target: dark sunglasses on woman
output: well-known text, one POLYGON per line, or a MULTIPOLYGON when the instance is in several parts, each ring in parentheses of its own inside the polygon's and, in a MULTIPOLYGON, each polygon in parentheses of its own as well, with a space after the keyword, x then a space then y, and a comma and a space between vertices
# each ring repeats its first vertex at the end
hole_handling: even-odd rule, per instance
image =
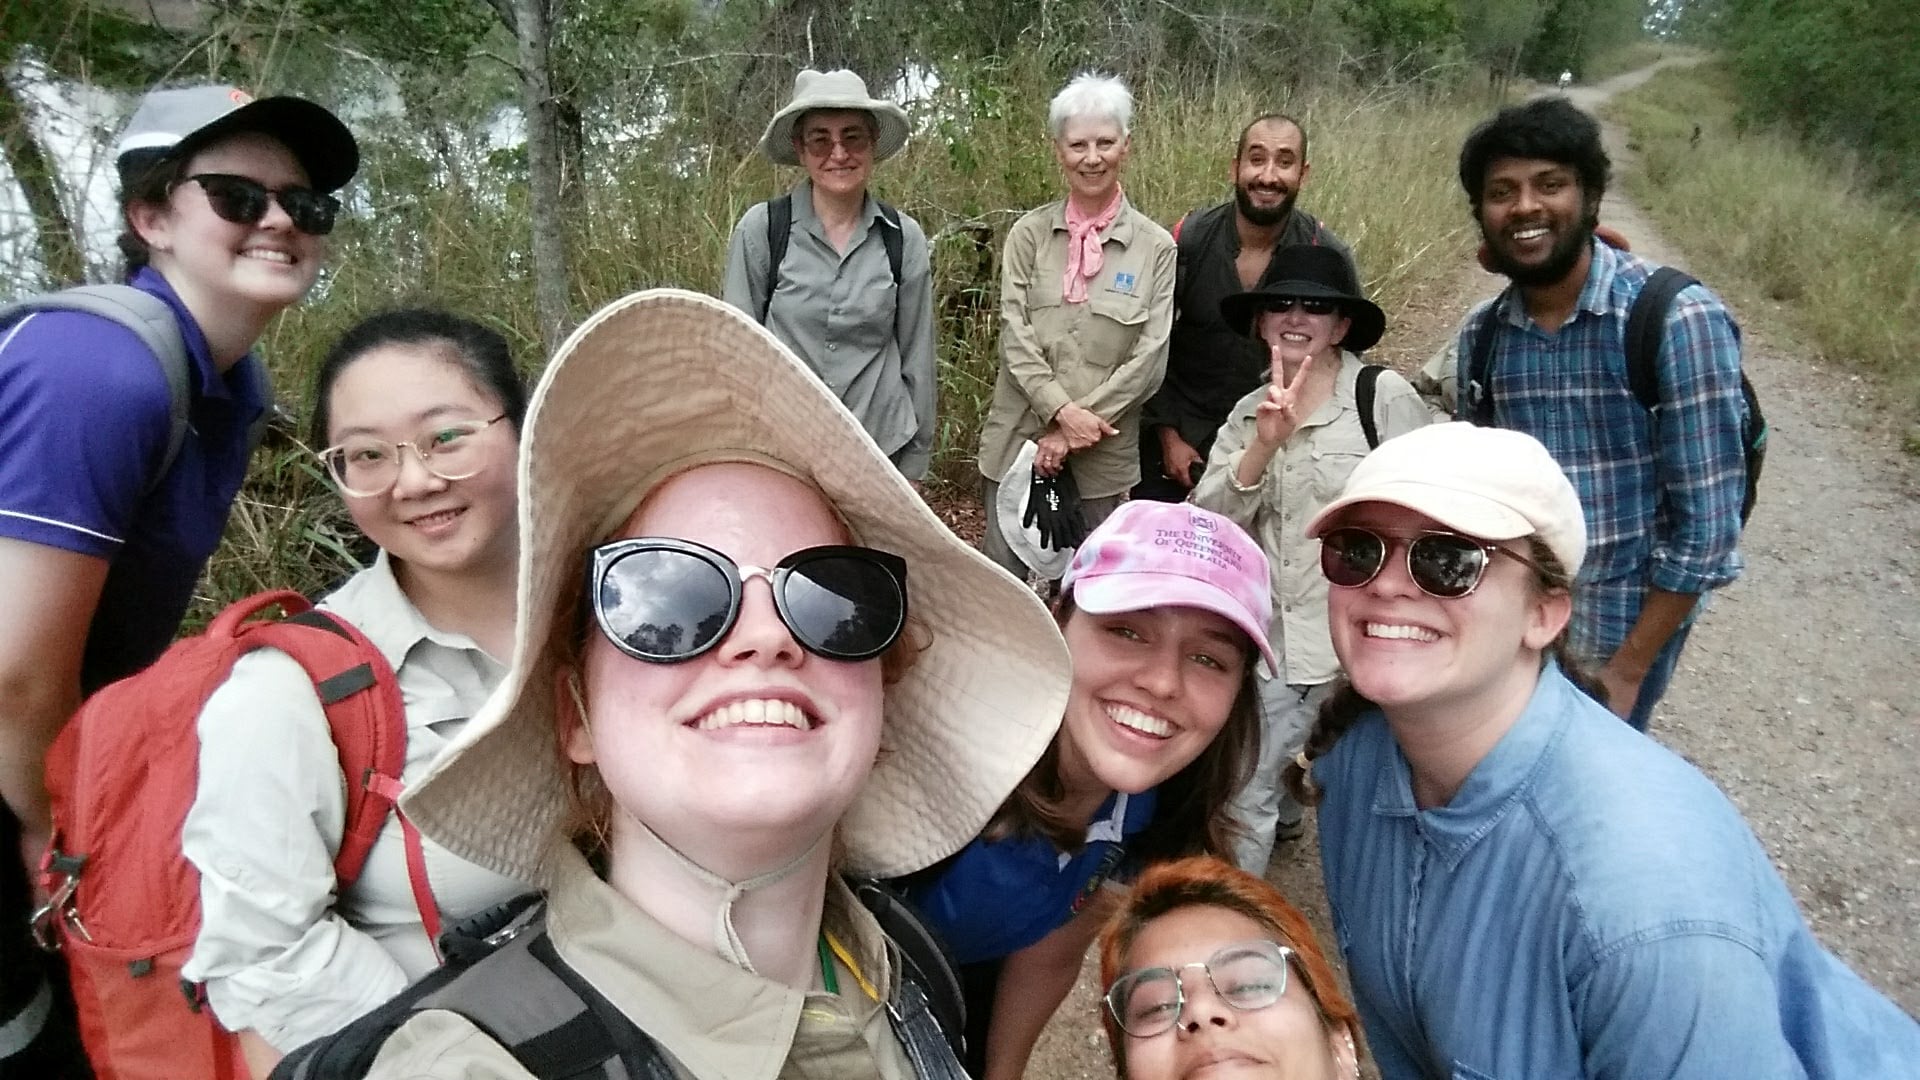
POLYGON ((341 205, 335 197, 298 186, 271 189, 250 178, 231 174, 203 173, 184 177, 178 184, 197 183, 202 189, 212 210, 223 219, 237 224, 256 225, 265 217, 271 202, 278 202, 296 228, 310 235, 321 236, 331 232, 341 205))
POLYGON ((1358 588, 1378 577, 1394 547, 1405 547, 1407 573, 1416 586, 1429 595, 1443 599, 1456 599, 1472 594, 1483 579, 1493 555, 1503 554, 1539 571, 1534 562, 1512 550, 1457 533, 1440 531, 1426 532, 1407 537, 1385 534, 1359 527, 1343 527, 1330 530, 1321 537, 1321 572, 1336 587, 1358 588))
POLYGON ((1306 314, 1317 315, 1324 315, 1336 312, 1339 301, 1324 298, 1276 297, 1262 300, 1260 310, 1277 314, 1283 314, 1291 311, 1297 304, 1306 314))
POLYGON ((901 636, 907 619, 906 563, 898 556, 871 548, 839 545, 812 547, 793 552, 771 568, 739 565, 721 552, 697 543, 672 538, 642 537, 608 542, 590 552, 588 585, 594 616, 602 633, 627 656, 653 663, 675 663, 696 658, 722 642, 739 619, 746 579, 762 576, 770 583, 778 617, 804 649, 828 659, 857 662, 881 655, 901 636))

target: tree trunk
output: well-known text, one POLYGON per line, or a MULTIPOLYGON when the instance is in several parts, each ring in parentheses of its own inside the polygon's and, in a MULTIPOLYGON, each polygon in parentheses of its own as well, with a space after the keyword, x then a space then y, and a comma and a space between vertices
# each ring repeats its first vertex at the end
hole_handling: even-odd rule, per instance
POLYGON ((535 297, 542 341, 549 356, 556 350, 572 326, 569 305, 570 280, 564 221, 561 131, 564 119, 553 94, 549 54, 551 8, 549 0, 511 0, 527 124, 527 150, 530 191, 531 240, 535 275, 535 297))
POLYGON ((60 201, 54 169, 32 133, 27 105, 0 71, 0 150, 23 192, 34 221, 46 282, 51 288, 83 282, 85 275, 84 261, 72 224, 60 201))

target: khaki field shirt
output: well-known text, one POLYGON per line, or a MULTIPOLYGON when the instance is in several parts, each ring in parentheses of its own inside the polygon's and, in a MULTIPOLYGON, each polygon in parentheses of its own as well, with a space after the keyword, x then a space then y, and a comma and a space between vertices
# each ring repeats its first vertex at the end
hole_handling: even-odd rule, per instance
MULTIPOLYGON (((561 856, 549 894, 548 931, 559 956, 656 1042, 682 1080, 912 1080, 914 1073, 892 1031, 883 1004, 864 993, 852 969, 836 962, 839 995, 798 989, 754 975, 668 930, 595 876, 582 857, 569 847, 561 856)), ((462 1017, 448 1011, 423 1011, 395 1032, 381 1050, 368 1077, 375 1080, 534 1080, 505 1049, 462 1017)), ((891 988, 895 980, 881 931, 875 920, 836 876, 828 881, 825 927, 859 961, 859 974, 875 987, 891 988)))
MULTIPOLYGON (((1357 409, 1354 387, 1363 362, 1344 351, 1333 395, 1311 414, 1276 452, 1256 485, 1244 488, 1235 478, 1242 457, 1255 432, 1255 409, 1269 391, 1265 383, 1235 403, 1211 451, 1203 477, 1192 493, 1191 502, 1234 520, 1253 536, 1269 559, 1273 610, 1269 641, 1281 661, 1281 675, 1289 685, 1313 685, 1332 680, 1340 671, 1328 631, 1327 583, 1319 568, 1319 541, 1306 537, 1305 526, 1314 514, 1338 497, 1351 471, 1369 451, 1357 409)), ((1382 441, 1428 424, 1432 415, 1407 380, 1390 370, 1382 372, 1375 387, 1376 428, 1382 441)))
POLYGON ((1027 213, 1010 230, 1003 253, 1000 337, 1001 366, 981 437, 978 470, 990 480, 1000 481, 1024 441, 1038 436, 1064 404, 1075 403, 1101 416, 1120 432, 1067 458, 1083 498, 1100 498, 1122 494, 1139 482, 1138 442, 1142 407, 1162 382, 1172 321, 1176 249, 1172 236, 1126 201, 1103 237, 1103 266, 1089 283, 1086 303, 1065 304, 1062 287, 1068 240, 1064 199, 1027 213))

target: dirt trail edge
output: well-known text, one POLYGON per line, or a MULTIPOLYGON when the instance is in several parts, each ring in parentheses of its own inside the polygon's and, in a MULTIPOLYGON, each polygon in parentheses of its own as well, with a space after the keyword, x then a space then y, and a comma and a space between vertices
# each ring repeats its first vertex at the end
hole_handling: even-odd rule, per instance
MULTIPOLYGON (((1772 856, 1823 943, 1911 1013, 1920 1013, 1920 687, 1920 467, 1869 421, 1876 414, 1861 377, 1814 363, 1814 351, 1792 339, 1775 313, 1734 308, 1745 342, 1744 364, 1773 429, 1758 506, 1740 544, 1747 566, 1738 583, 1716 592, 1690 639, 1671 690, 1651 725, 1655 737, 1699 766, 1732 798, 1772 856)), ((1028 1075, 1045 1080, 1085 1080, 1112 1075, 1098 1021, 1097 974, 1092 963, 1042 1039, 1028 1075)), ((1650 262, 1688 267, 1686 255, 1666 243, 1617 180, 1633 166, 1623 133, 1610 125, 1604 131, 1616 178, 1601 213, 1650 262)), ((1267 876, 1307 913, 1331 948, 1330 929, 1312 825, 1305 838, 1279 848, 1267 876)), ((1429 355, 1451 334, 1472 303, 1494 294, 1506 282, 1472 267, 1460 268, 1457 309, 1445 320, 1395 320, 1389 332, 1401 354, 1429 355)), ((1672 57, 1568 95, 1587 111, 1647 81, 1659 68, 1696 62, 1693 57, 1672 57)))

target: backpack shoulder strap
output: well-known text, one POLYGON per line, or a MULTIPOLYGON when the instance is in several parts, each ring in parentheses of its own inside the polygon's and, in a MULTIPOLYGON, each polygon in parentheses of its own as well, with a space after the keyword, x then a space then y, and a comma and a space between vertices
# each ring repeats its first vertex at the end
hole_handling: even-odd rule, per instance
POLYGON ((1356 406, 1369 450, 1376 449, 1381 442, 1375 412, 1378 380, 1385 367, 1374 364, 1365 364, 1357 374, 1355 390, 1356 406))
POLYGON ((1630 388, 1643 407, 1651 412, 1660 404, 1658 364, 1668 315, 1679 292, 1698 283, 1696 279, 1674 267, 1662 266, 1652 272, 1630 308, 1623 336, 1630 388))
POLYGON ((764 297, 758 319, 764 325, 768 317, 772 298, 778 287, 780 268, 789 244, 792 221, 792 194, 788 192, 767 201, 767 234, 768 260, 764 282, 764 297))
POLYGON ((899 892, 873 879, 849 879, 847 883, 879 924, 885 935, 898 949, 903 961, 903 982, 916 986, 954 1054, 963 1061, 966 1009, 962 987, 948 949, 899 892))
POLYGON ((86 285, 29 297, 0 308, 0 325, 36 311, 75 311, 111 320, 137 335, 159 365, 169 387, 170 405, 169 433, 166 451, 148 486, 149 491, 159 483, 176 460, 186 437, 191 399, 190 362, 186 341, 171 308, 159 298, 126 284, 86 285))
POLYGON ((1502 303, 1512 293, 1510 288, 1494 298, 1483 311, 1477 327, 1471 355, 1464 358, 1468 365, 1463 378, 1457 378, 1456 394, 1468 404, 1468 420, 1482 426, 1492 426, 1494 422, 1494 404, 1491 384, 1493 355, 1499 324, 1499 311, 1502 303))
POLYGON ((1200 208, 1183 215, 1175 224, 1171 232, 1176 244, 1175 310, 1177 316, 1184 311, 1186 298, 1191 288, 1193 268, 1216 232, 1218 223, 1208 217, 1209 209, 1200 208), (1199 228, 1188 228, 1195 218, 1200 218, 1199 228))
POLYGON ((876 199, 878 211, 890 227, 882 231, 882 239, 896 289, 903 282, 904 242, 902 222, 899 210, 888 203, 876 199))

